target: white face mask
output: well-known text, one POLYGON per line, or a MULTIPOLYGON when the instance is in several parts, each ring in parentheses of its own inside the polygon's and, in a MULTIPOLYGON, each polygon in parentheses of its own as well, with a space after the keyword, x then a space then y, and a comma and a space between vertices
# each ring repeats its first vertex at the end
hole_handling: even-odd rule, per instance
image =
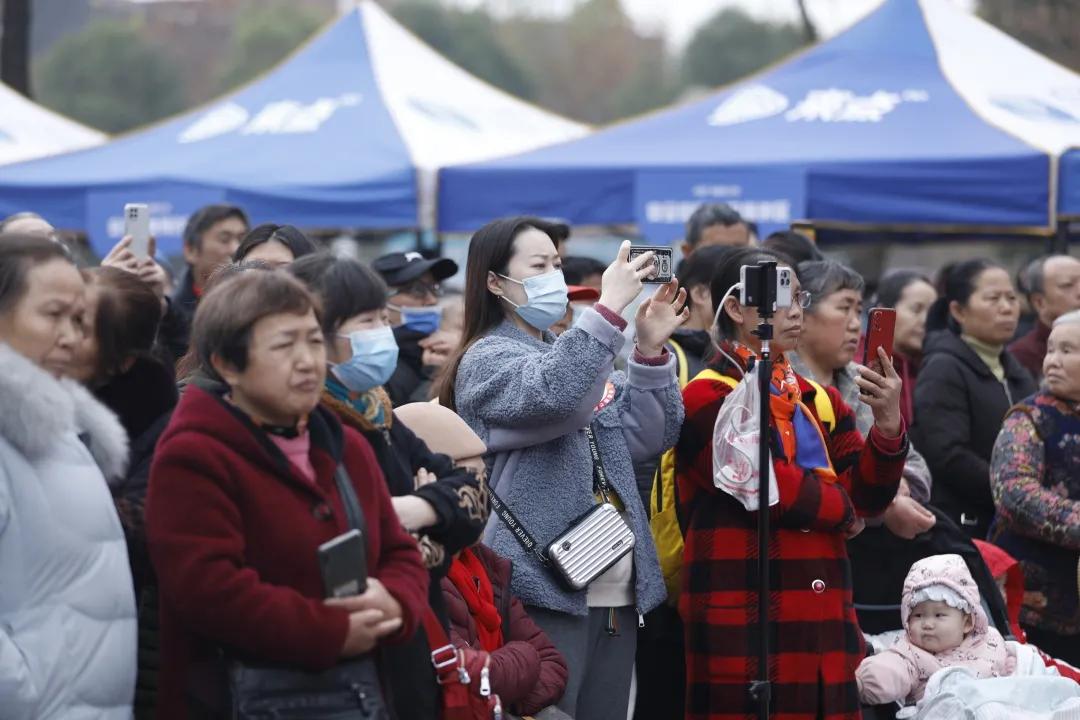
POLYGON ((523 286, 528 300, 525 304, 519 305, 503 295, 504 300, 516 308, 517 313, 530 325, 540 331, 545 331, 565 316, 568 299, 568 289, 562 271, 557 269, 550 272, 520 280, 503 275, 498 276, 523 286))

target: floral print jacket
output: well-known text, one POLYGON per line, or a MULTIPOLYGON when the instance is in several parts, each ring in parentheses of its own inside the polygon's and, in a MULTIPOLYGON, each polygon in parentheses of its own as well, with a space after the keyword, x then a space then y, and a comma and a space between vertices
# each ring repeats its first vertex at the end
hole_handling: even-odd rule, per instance
POLYGON ((1064 635, 1080 634, 1080 465, 1080 406, 1056 398, 1044 391, 1021 402, 1008 413, 994 449, 991 470, 991 481, 998 517, 990 533, 990 539, 1021 561, 1028 590, 1021 615, 1022 623, 1064 635))

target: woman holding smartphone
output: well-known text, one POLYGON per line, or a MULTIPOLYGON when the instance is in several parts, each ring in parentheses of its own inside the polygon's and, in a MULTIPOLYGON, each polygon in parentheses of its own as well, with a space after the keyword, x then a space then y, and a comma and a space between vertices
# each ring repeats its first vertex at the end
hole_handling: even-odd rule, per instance
MULTIPOLYGON (((870 407, 874 421, 864 441, 857 428, 855 414, 836 389, 816 387, 794 371, 786 355, 798 347, 805 327, 804 309, 813 299, 793 280, 791 307, 778 309, 773 320, 770 446, 779 498, 770 509, 770 653, 773 713, 788 719, 856 720, 861 714, 854 674, 865 649, 853 606, 846 541, 863 529, 863 518, 880 515, 892 501, 900 481, 908 444, 899 409, 900 382, 885 352, 878 354, 884 374, 863 368, 856 379, 860 401, 870 407), (824 425, 817 395, 825 391, 833 418, 831 429, 824 425)), ((714 426, 725 402, 762 349, 755 333, 760 319, 755 307, 739 304, 740 267, 780 258, 766 251, 747 249, 730 253, 717 269, 711 284, 718 354, 711 367, 712 375, 691 381, 683 391, 687 416, 676 451, 676 469, 683 521, 686 525, 681 613, 686 622, 688 720, 756 717, 757 708, 748 691, 760 652, 757 627, 758 592, 757 513, 714 485, 714 426)), ((756 411, 749 431, 756 435, 756 411)))
POLYGON ((660 287, 655 296, 641 304, 636 316, 637 344, 625 374, 613 370, 626 323, 619 315, 641 292, 642 282, 654 271, 651 253, 629 261, 630 242, 623 243, 618 255, 604 273, 599 303, 583 312, 577 323, 557 339, 547 330, 566 313, 567 291, 553 238, 554 226, 537 218, 515 217, 493 221, 474 234, 469 249, 465 288, 466 320, 463 342, 451 362, 439 399, 464 418, 488 446, 490 485, 543 547, 595 506, 594 463, 585 428, 593 427, 601 464, 611 488, 611 500, 634 533, 634 550, 581 591, 571 591, 534 554, 526 551, 504 521, 492 513, 484 541, 515 564, 511 588, 564 655, 570 672, 560 708, 578 720, 625 720, 639 617, 663 601, 664 587, 645 512, 635 486, 632 462, 654 457, 674 443, 683 417, 673 358, 663 348, 671 333, 686 320, 685 294, 674 281, 660 287))

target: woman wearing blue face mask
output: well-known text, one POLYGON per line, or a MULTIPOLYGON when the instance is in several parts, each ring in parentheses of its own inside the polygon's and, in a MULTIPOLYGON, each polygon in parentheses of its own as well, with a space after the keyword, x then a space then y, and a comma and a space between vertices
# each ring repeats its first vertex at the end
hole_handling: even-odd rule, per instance
MULTIPOLYGON (((448 625, 439 582, 447 573, 454 554, 478 541, 488 513, 486 492, 476 476, 455 467, 447 456, 434 453, 394 416, 384 385, 397 366, 398 348, 387 318, 387 287, 374 271, 354 260, 321 253, 298 259, 288 270, 305 283, 321 299, 329 368, 322 403, 337 414, 343 423, 360 431, 372 445, 390 490, 394 507, 403 526, 418 537, 420 549, 431 575, 430 605, 444 626, 448 625)), ((427 639, 422 629, 411 642, 383 650, 384 672, 398 717, 432 720, 438 717, 438 697, 427 639)))
POLYGON ((645 511, 635 484, 632 462, 655 457, 676 442, 684 415, 673 359, 663 348, 671 333, 686 320, 685 293, 674 280, 642 304, 636 315, 636 347, 625 373, 613 371, 626 323, 620 315, 640 293, 643 279, 652 271, 651 253, 629 262, 629 241, 604 273, 599 301, 557 338, 548 330, 565 314, 568 297, 549 223, 536 218, 516 217, 491 222, 474 235, 469 246, 465 293, 465 325, 462 346, 450 361, 439 400, 459 413, 488 445, 490 485, 542 548, 597 504, 594 461, 586 429, 591 427, 611 500, 635 535, 635 548, 580 591, 569 590, 540 558, 526 550, 507 522, 493 513, 485 532, 485 542, 514 563, 512 589, 565 656, 570 674, 560 708, 578 720, 625 719, 640 616, 663 602, 665 590, 645 511))

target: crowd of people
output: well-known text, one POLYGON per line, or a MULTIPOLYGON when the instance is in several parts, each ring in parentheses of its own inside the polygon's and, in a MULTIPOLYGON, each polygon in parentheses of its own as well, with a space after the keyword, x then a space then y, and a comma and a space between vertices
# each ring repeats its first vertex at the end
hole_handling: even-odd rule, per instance
POLYGON ((184 271, 175 279, 153 251, 139 257, 125 237, 94 267, 80 268, 46 219, 22 212, 0 226, 0 718, 245 718, 689 720, 757 717, 758 607, 768 605, 772 712, 776 718, 851 719, 882 705, 916 705, 944 688, 943 672, 977 679, 1039 675, 1055 682, 1042 698, 1080 697, 1080 261, 1067 255, 1039 256, 1014 277, 991 259, 965 259, 930 275, 894 269, 872 284, 795 231, 764 238, 727 205, 704 205, 689 221, 675 280, 653 285, 654 255, 631 256, 628 241, 608 263, 570 253, 568 225, 531 216, 496 219, 471 236, 460 295, 443 290, 459 265, 421 252, 390 253, 368 264, 327 251, 291 225, 250 225, 243 208, 212 204, 192 214, 183 237, 184 271), (770 596, 760 598, 757 547, 758 507, 717 479, 733 447, 717 426, 733 412, 761 351, 758 310, 739 301, 740 269, 766 260, 793 272, 792 302, 772 317, 771 431, 770 596), (329 594, 321 554, 351 533, 363 539, 355 592, 329 594), (867 347, 863 326, 870 307, 895 309, 893 352, 867 347), (1034 324, 1019 332, 1025 303, 1034 324))

